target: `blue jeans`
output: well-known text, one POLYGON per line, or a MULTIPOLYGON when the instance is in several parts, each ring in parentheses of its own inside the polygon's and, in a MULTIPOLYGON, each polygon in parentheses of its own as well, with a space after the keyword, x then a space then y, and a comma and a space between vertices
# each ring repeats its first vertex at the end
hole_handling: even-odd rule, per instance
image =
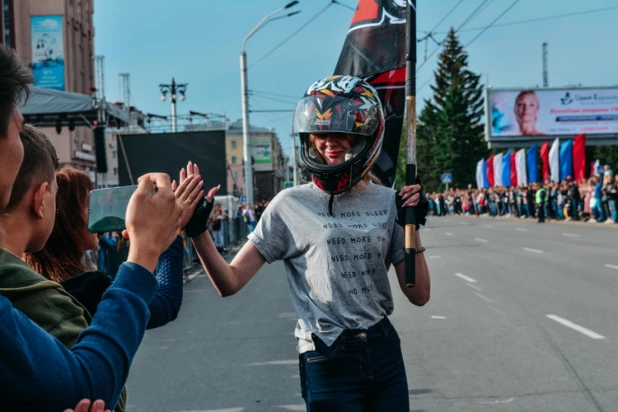
POLYGON ((307 352, 299 356, 299 364, 302 396, 305 401, 308 412, 339 411, 346 412, 351 411, 365 412, 370 411, 409 412, 409 395, 406 374, 401 349, 400 339, 389 320, 385 317, 382 321, 367 330, 346 330, 330 347, 313 335, 316 350, 307 352))
POLYGON ((597 214, 597 219, 600 223, 601 222, 605 220, 605 210, 603 207, 603 202, 602 202, 599 200, 595 209, 597 214))

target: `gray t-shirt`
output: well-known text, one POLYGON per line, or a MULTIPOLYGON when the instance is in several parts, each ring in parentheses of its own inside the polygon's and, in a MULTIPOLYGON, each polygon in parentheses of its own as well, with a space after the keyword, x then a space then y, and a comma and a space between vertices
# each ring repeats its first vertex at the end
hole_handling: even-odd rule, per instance
POLYGON ((361 183, 351 190, 335 197, 332 210, 333 216, 329 215, 328 204, 330 196, 312 183, 286 189, 279 193, 265 210, 255 230, 249 237, 269 264, 279 259, 284 261, 293 303, 299 318, 294 335, 298 338, 298 350, 301 354, 315 348, 312 338, 312 333, 330 346, 338 337, 344 329, 366 329, 392 313, 393 301, 388 276, 389 265, 405 259, 403 228, 396 223, 395 190, 370 183, 361 183))

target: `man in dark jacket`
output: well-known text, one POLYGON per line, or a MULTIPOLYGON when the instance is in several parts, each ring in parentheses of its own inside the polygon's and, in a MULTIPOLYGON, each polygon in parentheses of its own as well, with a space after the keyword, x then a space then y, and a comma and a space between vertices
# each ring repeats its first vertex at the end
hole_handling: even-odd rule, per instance
POLYGON ((571 216, 570 216, 572 220, 579 220, 578 207, 581 198, 579 190, 577 186, 576 182, 569 178, 568 183, 568 196, 570 200, 570 212, 571 216))

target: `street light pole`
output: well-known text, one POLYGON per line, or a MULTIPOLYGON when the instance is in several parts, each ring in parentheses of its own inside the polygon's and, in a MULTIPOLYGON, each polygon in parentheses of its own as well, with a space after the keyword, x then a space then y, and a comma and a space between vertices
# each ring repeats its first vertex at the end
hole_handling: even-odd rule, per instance
MULTIPOLYGON (((271 17, 299 3, 296 0, 289 3, 285 6, 270 13, 263 18, 249 33, 243 40, 240 58, 241 82, 242 113, 243 127, 243 151, 245 178, 245 183, 247 202, 250 206, 254 206, 253 172, 250 148, 249 123, 248 85, 247 78, 247 68, 245 47, 248 39, 267 23, 273 20, 271 17)), ((297 11, 281 17, 287 17, 298 13, 297 11)))
POLYGON ((168 91, 170 94, 171 107, 172 125, 172 133, 177 133, 177 122, 176 105, 176 101, 178 97, 178 92, 180 95, 180 100, 184 101, 186 97, 185 95, 188 84, 177 84, 173 77, 171 84, 161 84, 159 85, 161 93, 161 100, 165 102, 168 91))

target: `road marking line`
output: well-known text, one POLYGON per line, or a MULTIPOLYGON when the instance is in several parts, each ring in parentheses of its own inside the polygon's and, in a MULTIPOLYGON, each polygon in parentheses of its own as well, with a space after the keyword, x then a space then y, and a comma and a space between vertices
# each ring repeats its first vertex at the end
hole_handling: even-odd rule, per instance
POLYGON ((573 329, 593 339, 604 339, 604 336, 590 330, 574 323, 566 319, 557 316, 552 314, 548 314, 547 317, 557 322, 573 329))
POLYGON ((484 224, 483 226, 488 228, 492 228, 494 226, 490 224, 484 224))
POLYGON ((174 411, 177 412, 242 412, 246 410, 243 406, 239 408, 231 408, 221 409, 201 410, 181 411, 174 411))
POLYGON ((461 225, 470 225, 470 223, 466 222, 460 222, 461 225))
POLYGON ((453 234, 449 232, 445 232, 445 235, 449 236, 453 236, 453 234))
POLYGON ((300 404, 296 405, 273 405, 273 407, 285 410, 292 411, 306 411, 306 405, 304 404, 300 404))
POLYGON ((431 259, 438 259, 442 257, 438 255, 437 255, 432 255, 428 257, 431 259))
POLYGON ((475 238, 476 241, 483 242, 488 242, 488 240, 480 238, 475 238))
POLYGON ((490 402, 478 402, 481 404, 503 404, 512 402, 515 399, 513 398, 508 398, 510 399, 502 400, 498 400, 490 402))
POLYGON ((484 300, 490 303, 491 303, 495 302, 491 299, 477 292, 475 292, 475 295, 484 300))
POLYGON ((534 253, 541 254, 545 253, 545 252, 540 250, 529 248, 523 248, 524 251, 526 251, 534 253))
POLYGON ((423 228, 424 231, 430 231, 433 229, 429 228, 423 228))
POLYGON ((618 266, 616 265, 606 264, 605 267, 613 269, 617 269, 618 271, 618 266))
POLYGON ((468 282, 475 283, 478 281, 474 279, 463 274, 459 273, 455 273, 455 277, 456 276, 467 281, 468 282))
POLYGON ((278 361, 274 361, 262 362, 247 364, 250 366, 255 366, 276 365, 294 365, 298 364, 298 360, 282 360, 278 361))
POLYGON ((567 233, 563 233, 560 235, 567 237, 579 237, 582 235, 578 234, 567 233))
POLYGON ((439 319, 444 320, 447 318, 443 316, 431 316, 432 319, 439 319))
POLYGON ((448 222, 448 219, 444 219, 444 222, 448 222))
POLYGON ((482 292, 482 289, 470 283, 467 283, 468 286, 478 291, 478 292, 482 292))
POLYGON ((524 232, 528 231, 528 229, 522 228, 516 228, 516 231, 520 231, 524 232))

